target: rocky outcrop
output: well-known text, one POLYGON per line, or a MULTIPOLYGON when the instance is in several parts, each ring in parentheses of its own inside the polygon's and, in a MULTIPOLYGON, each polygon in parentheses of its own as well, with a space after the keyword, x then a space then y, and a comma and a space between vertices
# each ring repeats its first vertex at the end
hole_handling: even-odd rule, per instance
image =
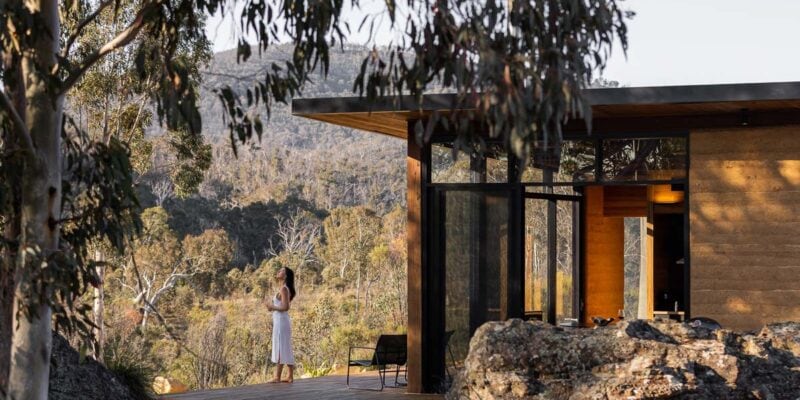
POLYGON ((611 326, 594 329, 565 329, 538 322, 511 321, 486 323, 474 334, 464 369, 456 378, 447 395, 448 399, 646 399, 800 399, 800 323, 785 323, 768 325, 759 332, 742 334, 724 330, 713 330, 670 321, 659 322, 627 321, 611 326))
POLYGON ((176 379, 158 376, 154 378, 153 388, 154 392, 159 395, 183 393, 187 391, 188 387, 184 384, 176 379))
POLYGON ((58 334, 54 334, 51 361, 49 391, 49 400, 72 400, 76 399, 89 400, 104 400, 108 399, 123 400, 135 400, 126 385, 122 384, 118 377, 99 363, 91 359, 80 360, 79 353, 71 347, 67 340, 58 334))

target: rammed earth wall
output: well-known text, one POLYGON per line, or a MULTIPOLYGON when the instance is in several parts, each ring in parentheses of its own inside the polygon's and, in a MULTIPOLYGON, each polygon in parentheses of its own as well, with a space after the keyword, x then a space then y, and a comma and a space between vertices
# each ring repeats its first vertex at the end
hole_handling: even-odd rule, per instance
POLYGON ((691 315, 713 318, 729 329, 754 329, 771 322, 800 319, 800 125, 768 128, 696 131, 690 134, 690 174, 689 178, 691 262, 691 315))

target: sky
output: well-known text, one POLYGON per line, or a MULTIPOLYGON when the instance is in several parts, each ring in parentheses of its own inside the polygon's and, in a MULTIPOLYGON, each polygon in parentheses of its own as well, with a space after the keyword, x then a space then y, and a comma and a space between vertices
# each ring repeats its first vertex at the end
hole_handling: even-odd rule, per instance
MULTIPOLYGON (((652 86, 760 82, 800 81, 800 0, 628 0, 621 2, 623 7, 637 12, 635 18, 628 22, 629 34, 629 48, 626 57, 618 46, 614 51, 603 74, 606 79, 618 81, 625 86, 652 86)), ((235 44, 231 34, 232 22, 212 17, 208 28, 216 51, 232 48, 235 44)), ((365 12, 351 10, 344 14, 349 16, 351 26, 358 26, 365 12)))

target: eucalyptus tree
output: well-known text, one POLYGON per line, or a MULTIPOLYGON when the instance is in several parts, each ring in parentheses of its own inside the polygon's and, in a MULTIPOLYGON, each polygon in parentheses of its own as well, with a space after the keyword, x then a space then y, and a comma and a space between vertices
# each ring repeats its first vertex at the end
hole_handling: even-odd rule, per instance
MULTIPOLYGON (((239 39, 237 53, 241 62, 281 40, 294 46, 287 60, 274 61, 250 87, 238 93, 226 86, 214 90, 224 108, 233 147, 262 135, 265 127, 257 112, 297 95, 314 71, 328 72, 330 50, 344 43, 352 31, 342 16, 345 3, 339 0, 63 0, 0 0, 0 57, 2 128, 0 147, 0 213, 3 222, 0 337, 0 387, 12 398, 47 398, 52 322, 56 328, 91 335, 87 305, 80 303, 80 295, 99 281, 87 245, 100 237, 120 252, 139 229, 138 205, 133 188, 130 146, 112 135, 106 142, 89 136, 65 106, 66 99, 94 68, 114 53, 130 51, 138 80, 155 82, 147 92, 159 121, 169 130, 199 135, 202 127, 191 63, 182 56, 184 44, 207 40, 204 28, 205 15, 240 9, 239 24, 256 39, 253 47, 244 36, 239 39), (114 10, 113 33, 107 41, 90 40, 87 36, 105 10, 114 10)), ((579 92, 603 66, 616 36, 626 46, 625 14, 614 0, 551 0, 529 1, 408 0, 402 4, 386 0, 384 12, 367 16, 360 26, 375 27, 375 18, 387 17, 399 38, 386 51, 376 49, 366 55, 353 89, 372 100, 381 96, 408 93, 419 99, 432 83, 457 92, 453 113, 432 115, 426 127, 422 122, 415 129, 419 141, 429 136, 438 122, 453 126, 465 148, 481 142, 465 128, 472 117, 486 120, 492 135, 502 138, 519 155, 556 147, 561 125, 571 114, 590 114, 579 92)), ((351 0, 350 7, 359 8, 359 0, 351 0)))
POLYGON ((329 216, 323 221, 323 227, 325 246, 321 247, 319 256, 326 265, 323 271, 323 278, 334 285, 344 288, 350 286, 348 283, 354 283, 356 294, 356 315, 361 311, 361 295, 365 281, 369 274, 370 262, 370 253, 380 232, 381 219, 374 211, 364 206, 357 206, 349 208, 339 208, 332 210, 329 216))
MULTIPOLYGON (((4 22, 0 30, 3 88, 0 99, 3 116, 3 129, 0 195, 4 225, 3 256, 2 351, 0 355, 0 384, 10 398, 47 398, 52 325, 87 335, 92 333, 86 306, 78 301, 87 287, 99 283, 88 253, 88 243, 101 237, 121 251, 139 226, 128 145, 114 136, 105 141, 90 137, 65 109, 65 99, 102 60, 125 49, 132 49, 138 80, 151 79, 156 83, 149 94, 160 121, 169 129, 199 135, 202 128, 190 63, 181 56, 181 44, 205 40, 204 15, 222 11, 223 1, 161 0, 132 1, 133 7, 126 7, 122 0, 80 1, 33 0, 0 2, 4 22), (116 10, 117 26, 111 39, 103 43, 88 39, 86 34, 105 10, 116 10)), ((242 21, 257 31, 259 48, 266 48, 281 31, 283 38, 296 44, 297 49, 292 59, 265 72, 261 97, 269 106, 274 99, 284 101, 296 92, 314 67, 325 64, 330 41, 338 31, 340 3, 319 3, 308 5, 291 1, 265 7, 262 3, 246 2, 242 21)), ((241 116, 252 123, 243 133, 260 133, 264 128, 258 118, 241 116)), ((229 98, 235 96, 230 90, 222 89, 219 95, 229 98)), ((242 40, 241 50, 245 57, 251 48, 242 40)))
POLYGON ((404 33, 385 51, 375 50, 364 60, 353 89, 368 98, 409 93, 419 102, 433 82, 442 90, 456 93, 449 109, 433 113, 425 122, 421 120, 414 126, 417 140, 429 139, 435 129, 448 129, 457 134, 454 151, 484 151, 486 144, 481 132, 471 129, 475 120, 484 121, 490 137, 502 139, 507 147, 523 160, 532 155, 541 166, 559 155, 563 124, 572 118, 583 117, 591 131, 591 108, 580 92, 598 77, 616 44, 627 50, 627 28, 625 22, 634 13, 620 7, 621 0, 489 0, 482 1, 444 0, 411 1, 405 13, 404 33))

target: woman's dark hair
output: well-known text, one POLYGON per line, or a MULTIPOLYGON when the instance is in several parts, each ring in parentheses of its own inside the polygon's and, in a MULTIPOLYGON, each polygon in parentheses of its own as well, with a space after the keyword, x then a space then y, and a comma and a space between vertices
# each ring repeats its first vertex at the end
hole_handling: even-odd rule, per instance
POLYGON ((293 300, 296 295, 295 282, 295 275, 293 270, 287 267, 284 267, 285 271, 285 284, 289 290, 290 294, 290 301, 293 300))

